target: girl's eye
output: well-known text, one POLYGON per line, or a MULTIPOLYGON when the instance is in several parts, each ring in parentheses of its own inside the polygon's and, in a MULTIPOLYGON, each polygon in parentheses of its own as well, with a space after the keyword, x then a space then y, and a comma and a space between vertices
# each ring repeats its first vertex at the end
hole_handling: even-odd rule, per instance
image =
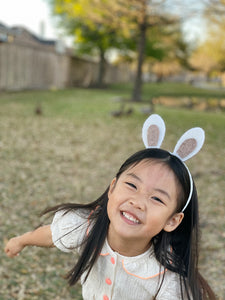
POLYGON ((159 198, 157 197, 152 197, 152 199, 153 199, 163 204, 165 203, 159 198))
POLYGON ((137 189, 137 188, 133 183, 127 182, 126 183, 127 185, 135 189, 137 189))

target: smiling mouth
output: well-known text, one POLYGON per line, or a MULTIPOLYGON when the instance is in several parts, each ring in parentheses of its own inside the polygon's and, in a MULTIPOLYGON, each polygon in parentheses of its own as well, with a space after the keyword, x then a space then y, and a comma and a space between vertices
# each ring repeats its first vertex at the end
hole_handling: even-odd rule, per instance
POLYGON ((122 216, 127 220, 131 222, 136 224, 140 224, 140 221, 132 215, 127 212, 121 212, 122 216))

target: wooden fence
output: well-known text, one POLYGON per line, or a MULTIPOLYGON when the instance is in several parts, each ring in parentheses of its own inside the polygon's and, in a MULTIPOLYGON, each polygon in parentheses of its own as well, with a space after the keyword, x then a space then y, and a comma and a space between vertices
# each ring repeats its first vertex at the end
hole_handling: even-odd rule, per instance
MULTIPOLYGON (((11 91, 16 90, 35 89, 64 88, 77 85, 86 87, 97 83, 98 63, 75 57, 67 53, 61 54, 50 48, 20 43, 0 43, 0 91, 6 90, 11 91)), ((126 82, 132 80, 132 75, 128 66, 116 67, 107 64, 105 77, 104 79, 105 83, 126 82)))

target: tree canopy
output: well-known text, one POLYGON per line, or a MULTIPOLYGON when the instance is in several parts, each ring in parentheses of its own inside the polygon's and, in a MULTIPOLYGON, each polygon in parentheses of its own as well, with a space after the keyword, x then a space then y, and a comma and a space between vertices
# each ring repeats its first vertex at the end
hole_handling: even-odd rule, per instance
POLYGON ((76 42, 77 48, 79 52, 92 53, 98 53, 100 60, 99 82, 101 85, 104 75, 104 71, 105 55, 107 51, 113 48, 121 50, 126 50, 127 53, 131 53, 136 62, 136 74, 132 96, 132 100, 137 101, 141 101, 142 75, 143 64, 147 57, 153 57, 158 60, 174 57, 183 64, 186 64, 187 47, 181 35, 180 24, 181 20, 180 16, 174 14, 169 7, 170 0, 116 0, 112 1, 108 0, 49 0, 52 6, 53 12, 61 18, 61 24, 70 34, 74 34, 76 42))
POLYGON ((205 8, 204 15, 207 25, 207 34, 205 40, 199 44, 193 54, 191 59, 191 63, 195 68, 203 71, 209 75, 215 71, 225 71, 225 43, 224 39, 225 23, 225 0, 210 0, 205 8))

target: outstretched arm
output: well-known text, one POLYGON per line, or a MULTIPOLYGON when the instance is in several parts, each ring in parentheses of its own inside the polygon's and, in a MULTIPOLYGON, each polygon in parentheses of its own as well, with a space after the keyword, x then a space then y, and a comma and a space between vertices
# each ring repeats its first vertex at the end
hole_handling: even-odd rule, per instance
POLYGON ((15 237, 9 240, 5 247, 5 252, 7 256, 12 257, 16 256, 22 251, 24 247, 29 246, 50 247, 54 247, 54 245, 52 239, 52 235, 50 225, 47 225, 40 227, 35 230, 31 232, 28 232, 20 236, 15 237))

